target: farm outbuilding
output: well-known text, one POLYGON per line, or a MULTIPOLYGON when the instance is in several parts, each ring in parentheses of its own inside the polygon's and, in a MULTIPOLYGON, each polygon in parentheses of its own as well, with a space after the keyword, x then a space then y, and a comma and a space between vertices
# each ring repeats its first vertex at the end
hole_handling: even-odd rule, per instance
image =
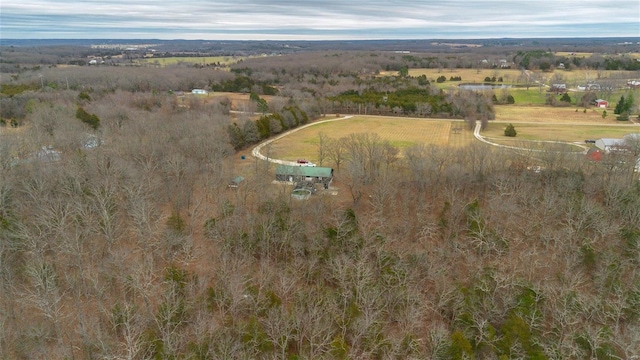
POLYGON ((244 177, 240 176, 236 176, 229 182, 228 187, 231 188, 237 188, 241 185, 244 180, 244 177))
POLYGON ((599 108, 607 108, 609 104, 608 101, 602 99, 598 99, 594 101, 595 106, 599 108))
POLYGON ((557 84, 551 84, 550 90, 551 92, 555 92, 557 94, 563 94, 567 92, 567 88, 566 84, 555 83, 557 84))
POLYGON ((596 139, 595 145, 598 149, 602 150, 605 153, 609 153, 612 151, 616 151, 624 147, 624 140, 622 139, 610 138, 602 138, 597 140, 596 139))
POLYGON ((193 89, 192 92, 192 94, 205 95, 209 94, 208 93, 208 91, 204 89, 193 89))
POLYGON ((603 154, 601 150, 597 148, 593 148, 589 149, 586 155, 588 160, 593 161, 601 161, 603 157, 603 154))
POLYGON ((279 181, 293 182, 306 181, 312 181, 315 183, 322 183, 325 189, 328 189, 330 184, 333 179, 333 169, 328 167, 314 167, 300 166, 278 165, 276 169, 276 180, 279 181))
POLYGON ((627 82, 628 87, 631 89, 635 89, 640 88, 640 80, 631 80, 627 82))

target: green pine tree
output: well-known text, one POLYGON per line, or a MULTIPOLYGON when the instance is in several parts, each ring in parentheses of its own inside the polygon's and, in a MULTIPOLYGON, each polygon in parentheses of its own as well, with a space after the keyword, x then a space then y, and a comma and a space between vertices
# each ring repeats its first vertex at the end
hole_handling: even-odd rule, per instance
POLYGON ((622 95, 616 106, 614 110, 614 114, 620 114, 624 112, 625 108, 625 99, 622 95))
POLYGON ((504 135, 510 137, 516 137, 517 133, 514 126, 512 124, 508 124, 504 131, 504 135))

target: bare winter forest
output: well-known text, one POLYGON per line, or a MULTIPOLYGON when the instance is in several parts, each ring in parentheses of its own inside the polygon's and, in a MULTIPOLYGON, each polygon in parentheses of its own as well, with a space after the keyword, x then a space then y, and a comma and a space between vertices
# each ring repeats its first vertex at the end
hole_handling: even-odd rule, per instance
POLYGON ((480 144, 459 148, 420 144, 401 149, 366 132, 318 148, 326 166, 335 167, 335 180, 343 190, 336 196, 314 196, 305 201, 293 200, 287 188, 274 183, 274 165, 254 159, 239 160, 257 142, 327 115, 351 110, 365 94, 383 94, 390 114, 490 122, 495 114, 490 94, 461 91, 451 94, 435 87, 433 79, 407 76, 408 68, 475 68, 484 59, 508 59, 510 65, 534 71, 561 63, 581 68, 639 71, 631 58, 606 56, 607 44, 573 50, 595 53, 575 60, 545 53, 554 43, 520 48, 515 45, 404 53, 363 49, 318 50, 245 59, 227 68, 179 63, 164 67, 133 65, 135 54, 120 58, 115 50, 98 54, 85 47, 1 47, 0 148, 0 359, 639 359, 640 353, 640 185, 637 172, 621 161, 594 164, 581 155, 557 151, 517 152, 480 144), (226 186, 239 173, 247 178, 236 190, 226 186), (192 89, 208 89, 209 96, 190 95, 192 89), (529 171, 530 164, 544 163, 544 171, 529 171), (87 65, 92 58, 106 59, 104 64, 87 65))

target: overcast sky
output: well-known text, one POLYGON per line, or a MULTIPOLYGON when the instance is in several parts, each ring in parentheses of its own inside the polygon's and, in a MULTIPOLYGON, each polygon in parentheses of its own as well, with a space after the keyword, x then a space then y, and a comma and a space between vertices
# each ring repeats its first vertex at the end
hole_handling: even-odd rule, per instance
POLYGON ((59 38, 82 39, 194 39, 217 40, 315 40, 356 39, 434 39, 554 37, 640 37, 640 0, 412 0, 363 1, 357 0, 180 0, 1 0, 0 5, 0 39, 36 39, 59 38))

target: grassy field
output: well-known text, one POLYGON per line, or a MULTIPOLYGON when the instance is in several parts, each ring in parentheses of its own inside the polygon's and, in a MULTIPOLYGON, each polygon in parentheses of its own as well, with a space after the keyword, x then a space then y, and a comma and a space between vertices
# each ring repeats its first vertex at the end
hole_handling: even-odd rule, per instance
POLYGON ((593 53, 587 52, 566 52, 560 51, 553 53, 557 56, 574 57, 579 57, 577 58, 584 57, 589 57, 593 55, 593 53))
MULTIPOLYGON (((458 85, 460 83, 482 83, 486 77, 502 77, 505 84, 516 84, 522 73, 519 69, 432 69, 418 68, 420 69, 409 69, 409 76, 415 76, 426 75, 427 79, 434 83, 439 76, 445 76, 448 81, 435 85, 444 86, 458 85), (458 76, 462 78, 461 82, 450 82, 448 78, 458 76)), ((587 70, 577 69, 572 71, 560 70, 545 72, 531 71, 530 74, 539 75, 543 78, 550 79, 555 75, 559 75, 568 83, 585 83, 587 78, 591 81, 597 81, 598 78, 633 78, 637 77, 637 73, 628 71, 616 70, 587 70)), ((397 72, 381 72, 381 75, 397 75, 397 72)))
MULTIPOLYGON (((553 141, 576 142, 582 142, 586 139, 613 138, 621 138, 626 134, 634 132, 640 132, 640 126, 634 126, 609 125, 569 124, 565 125, 559 124, 543 124, 517 123, 513 123, 518 135, 513 141, 522 140, 534 140, 538 141, 542 140, 553 141)), ((505 141, 510 141, 504 135, 505 123, 490 123, 482 133, 483 136, 493 139, 501 139, 505 141)))
MULTIPOLYGON (((553 53, 557 56, 576 57, 580 58, 581 57, 587 58, 593 55, 593 53, 587 52, 565 52, 562 51, 553 53)), ((640 58, 640 53, 628 53, 626 54, 634 58, 640 58)), ((606 58, 607 56, 614 57, 618 55, 605 55, 606 58)))
POLYGON ((409 76, 417 76, 426 75, 427 79, 433 83, 444 87, 455 86, 461 83, 482 83, 486 77, 491 77, 496 76, 496 78, 502 77, 504 83, 515 83, 520 75, 522 71, 513 69, 409 69, 409 76), (448 80, 446 82, 439 84, 436 83, 436 79, 441 76, 445 76, 448 80), (450 83, 449 79, 452 77, 459 77, 463 80, 450 83))
POLYGON ((473 131, 465 129, 463 122, 446 120, 429 120, 414 118, 380 117, 371 116, 356 116, 349 119, 323 123, 318 124, 293 133, 273 143, 263 154, 285 160, 294 160, 298 158, 305 158, 313 162, 317 159, 317 151, 318 135, 321 131, 333 139, 341 138, 353 133, 363 133, 368 132, 378 134, 381 139, 387 140, 393 145, 402 149, 417 144, 429 144, 459 146, 465 146, 474 141, 473 131), (460 132, 453 132, 453 128, 460 128, 460 132))
POLYGON ((198 64, 205 65, 209 65, 219 63, 223 66, 227 66, 238 62, 246 57, 224 56, 209 56, 207 57, 177 57, 155 58, 147 58, 138 60, 139 63, 147 65, 154 65, 163 67, 168 66, 175 65, 179 63, 198 64))
MULTIPOLYGON (((476 141, 472 131, 467 129, 462 121, 440 120, 428 120, 416 118, 407 118, 368 116, 355 116, 349 119, 322 123, 300 130, 274 142, 263 150, 263 154, 275 158, 286 160, 294 160, 304 158, 317 163, 317 152, 318 134, 322 132, 334 140, 354 133, 374 132, 381 138, 402 149, 417 144, 429 144, 462 147, 476 141), (461 131, 452 131, 455 127, 461 131)), ((585 139, 612 138, 621 138, 626 134, 640 131, 640 127, 627 122, 621 123, 610 117, 603 119, 599 110, 589 110, 585 113, 569 108, 497 106, 496 111, 497 116, 481 134, 493 142, 529 148, 544 148, 551 145, 535 141, 552 141, 573 142, 583 144, 585 139), (513 123, 518 133, 517 138, 508 138, 504 136, 504 128, 508 122, 513 123)), ((567 145, 566 151, 581 151, 576 147, 567 145)))
POLYGON ((585 112, 583 108, 576 109, 574 106, 562 107, 538 106, 496 105, 494 108, 496 121, 523 122, 535 122, 574 123, 576 122, 590 124, 615 125, 621 123, 616 121, 612 110, 608 111, 609 115, 603 119, 602 114, 604 109, 594 108, 589 109, 585 112))

